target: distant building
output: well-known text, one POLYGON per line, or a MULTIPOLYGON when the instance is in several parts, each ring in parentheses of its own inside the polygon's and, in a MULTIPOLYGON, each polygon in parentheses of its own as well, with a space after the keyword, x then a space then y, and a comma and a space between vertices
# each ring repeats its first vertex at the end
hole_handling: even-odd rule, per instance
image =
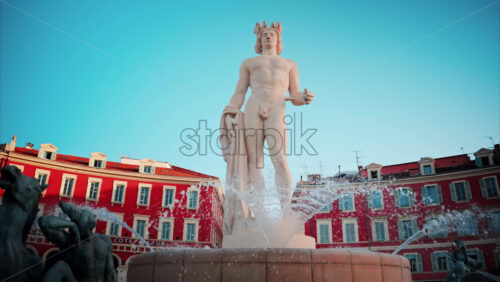
MULTIPOLYGON (((123 221, 143 237, 156 250, 174 247, 203 247, 218 248, 222 247, 223 195, 218 178, 172 165, 166 162, 159 162, 149 159, 140 160, 122 157, 121 162, 108 161, 105 154, 96 152, 87 157, 80 157, 61 154, 56 146, 49 144, 43 144, 36 151, 31 143, 26 147, 16 147, 15 136, 11 143, 0 145, 0 168, 9 165, 17 166, 25 175, 36 178, 42 183, 49 183, 48 189, 42 194, 39 207, 41 215, 63 215, 57 205, 60 200, 96 208, 105 208, 123 221)), ((95 232, 109 234, 112 238, 115 264, 124 270, 129 259, 133 255, 148 251, 130 231, 117 224, 110 222, 98 221, 95 232)), ((57 248, 45 239, 35 222, 28 239, 28 245, 45 260, 58 252, 57 248)), ((0 189, 0 201, 3 193, 0 189)))
MULTIPOLYGON (((453 260, 449 255, 454 240, 459 239, 464 242, 470 255, 483 263, 482 271, 500 274, 500 147, 497 143, 493 149, 481 149, 474 154, 473 160, 466 154, 440 158, 422 158, 418 161, 408 163, 385 166, 375 163, 360 168, 357 176, 349 174, 330 177, 329 180, 339 184, 338 199, 324 206, 322 211, 315 214, 305 223, 305 234, 316 238, 318 248, 357 248, 383 252, 392 252, 425 224, 448 212, 469 210, 481 216, 463 214, 462 223, 430 238, 426 236, 403 249, 399 254, 406 256, 411 262, 413 281, 442 281, 453 264, 453 260), (366 193, 358 193, 362 188, 371 187, 366 193), (348 184, 343 191, 341 183, 348 184)), ((311 190, 328 187, 328 181, 314 174, 305 181, 300 181, 294 194, 294 202, 311 190)))

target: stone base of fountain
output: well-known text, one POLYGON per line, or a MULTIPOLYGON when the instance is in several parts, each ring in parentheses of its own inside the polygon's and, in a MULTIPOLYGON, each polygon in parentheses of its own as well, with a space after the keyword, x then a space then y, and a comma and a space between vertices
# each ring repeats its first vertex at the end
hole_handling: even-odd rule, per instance
POLYGON ((171 249, 164 252, 147 253, 133 257, 129 264, 127 278, 128 282, 177 281, 212 281, 216 282, 225 281, 265 281, 269 282, 296 281, 311 281, 315 282, 326 281, 373 282, 392 281, 396 282, 411 281, 411 274, 409 261, 402 256, 382 253, 357 251, 346 249, 216 249, 171 249))

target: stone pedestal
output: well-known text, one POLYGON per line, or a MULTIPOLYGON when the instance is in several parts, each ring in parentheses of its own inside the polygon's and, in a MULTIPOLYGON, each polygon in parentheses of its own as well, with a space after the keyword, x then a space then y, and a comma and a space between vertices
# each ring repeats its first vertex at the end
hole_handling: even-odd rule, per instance
POLYGON ((248 281, 257 282, 280 282, 284 281, 311 282, 381 282, 385 281, 402 282, 411 281, 411 274, 409 262, 405 257, 383 253, 357 251, 346 249, 320 249, 316 250, 306 249, 172 249, 167 251, 150 253, 134 256, 129 263, 128 282, 179 281, 187 282, 198 281, 228 282, 233 281, 244 282, 248 281))

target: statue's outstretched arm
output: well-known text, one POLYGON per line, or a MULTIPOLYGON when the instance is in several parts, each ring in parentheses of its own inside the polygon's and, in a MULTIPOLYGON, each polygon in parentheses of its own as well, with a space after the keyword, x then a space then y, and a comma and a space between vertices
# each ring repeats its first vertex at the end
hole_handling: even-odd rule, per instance
POLYGON ((74 222, 69 221, 53 216, 41 216, 38 221, 40 227, 43 233, 47 238, 51 242, 58 246, 60 249, 68 247, 80 241, 80 234, 76 225, 74 222), (69 228, 69 232, 64 231, 65 228, 69 228))
POLYGON ((247 90, 248 91, 250 74, 247 65, 248 64, 247 60, 242 63, 242 64, 240 68, 239 75, 239 80, 237 84, 236 89, 230 101, 230 105, 232 105, 240 109, 244 103, 247 90))
POLYGON ((314 96, 315 95, 306 88, 303 93, 300 89, 299 73, 298 68, 295 62, 291 61, 290 62, 292 65, 289 75, 289 91, 291 99, 293 105, 299 106, 311 103, 314 96))

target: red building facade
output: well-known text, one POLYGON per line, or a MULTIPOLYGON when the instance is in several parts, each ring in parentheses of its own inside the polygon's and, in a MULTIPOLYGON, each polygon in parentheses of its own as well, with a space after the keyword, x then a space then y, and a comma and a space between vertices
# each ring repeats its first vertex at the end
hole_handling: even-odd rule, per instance
MULTIPOLYGON (((171 165, 165 162, 157 162, 150 159, 139 160, 124 158, 119 162, 107 161, 106 155, 99 153, 92 153, 90 157, 78 157, 57 153, 57 147, 50 144, 42 144, 39 151, 30 147, 15 147, 15 136, 13 142, 0 146, 0 168, 7 165, 16 165, 25 175, 37 178, 40 182, 49 184, 47 190, 42 194, 39 207, 41 215, 56 215, 63 216, 58 206, 59 201, 67 201, 79 206, 86 206, 97 210, 99 220, 95 232, 107 234, 112 238, 115 262, 122 274, 130 257, 149 250, 133 233, 117 223, 121 220, 143 237, 152 248, 156 250, 174 247, 201 247, 220 248, 222 244, 223 195, 218 178, 171 165), (107 220, 103 213, 111 216, 107 220)), ((35 222, 28 239, 27 244, 45 260, 58 252, 57 248, 46 240, 35 222)), ((4 193, 0 189, 0 199, 4 193)))
MULTIPOLYGON (((500 275, 500 146, 496 145, 494 150, 482 149, 476 152, 473 161, 467 154, 434 159, 424 158, 417 162, 385 166, 373 163, 365 167, 359 167, 359 175, 332 178, 338 194, 335 200, 305 223, 305 234, 317 239, 317 248, 354 248, 391 253, 408 238, 424 227, 447 225, 430 236, 426 236, 414 242, 399 252, 411 261, 413 281, 442 281, 453 266, 453 259, 451 253, 454 240, 461 239, 467 247, 469 255, 483 263, 483 267, 479 270, 500 275)), ((298 184, 295 194, 296 198, 312 189, 327 189, 328 182, 316 175, 298 184)))

